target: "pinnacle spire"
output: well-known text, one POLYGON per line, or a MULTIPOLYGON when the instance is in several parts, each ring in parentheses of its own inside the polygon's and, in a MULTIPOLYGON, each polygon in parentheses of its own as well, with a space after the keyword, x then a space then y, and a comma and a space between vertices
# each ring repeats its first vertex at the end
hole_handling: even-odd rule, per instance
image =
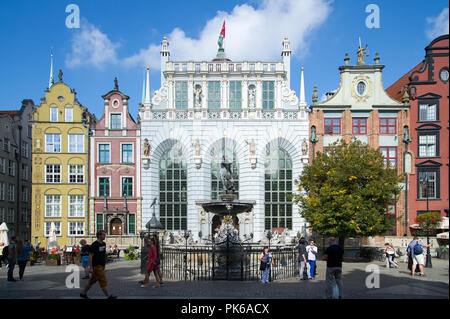
POLYGON ((147 67, 146 82, 145 97, 144 104, 151 104, 150 93, 150 88, 149 71, 149 67, 147 67))
POLYGON ((300 106, 306 106, 305 94, 304 79, 304 69, 302 66, 301 70, 301 74, 300 91, 300 106))
POLYGON ((146 81, 145 76, 145 65, 144 67, 143 78, 142 91, 142 95, 141 104, 144 104, 145 100, 145 87, 146 83, 145 79, 146 81))
POLYGON ((54 82, 53 71, 53 53, 51 53, 51 63, 50 70, 49 83, 48 87, 49 89, 53 86, 54 82))

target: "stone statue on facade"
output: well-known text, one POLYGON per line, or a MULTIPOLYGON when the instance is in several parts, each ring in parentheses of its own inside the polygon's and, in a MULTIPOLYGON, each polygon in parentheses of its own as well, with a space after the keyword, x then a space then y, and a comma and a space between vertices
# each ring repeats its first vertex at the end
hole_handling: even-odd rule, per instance
POLYGON ((144 140, 144 155, 145 157, 149 157, 150 155, 150 149, 151 147, 149 142, 147 138, 145 139, 144 140))
POLYGON ((246 141, 246 142, 249 146, 249 151, 250 157, 256 157, 256 144, 253 138, 251 141, 246 141))
POLYGON ((197 108, 200 108, 202 105, 202 99, 203 95, 201 86, 197 85, 195 91, 195 102, 194 106, 197 108))
POLYGON ((225 156, 223 156, 223 160, 221 164, 220 173, 221 180, 224 188, 225 193, 233 193, 234 191, 234 186, 231 169, 231 163, 226 162, 225 156))
POLYGON ((256 90, 253 85, 249 87, 248 96, 248 104, 249 108, 255 108, 256 104, 256 90))
POLYGON ((201 147, 198 139, 197 138, 193 144, 194 148, 194 156, 196 157, 200 157, 201 147))
POLYGON ((301 148, 302 152, 302 156, 306 156, 308 152, 308 145, 306 139, 304 138, 302 142, 301 148))

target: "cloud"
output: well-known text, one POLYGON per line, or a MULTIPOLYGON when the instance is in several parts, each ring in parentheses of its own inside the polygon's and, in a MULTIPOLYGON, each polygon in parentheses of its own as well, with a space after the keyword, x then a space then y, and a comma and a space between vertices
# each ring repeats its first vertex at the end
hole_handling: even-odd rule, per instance
POLYGON ((441 12, 437 17, 429 17, 426 19, 427 25, 426 32, 425 30, 426 35, 429 40, 432 40, 439 36, 450 33, 449 32, 449 8, 444 8, 441 12))
MULTIPOLYGON (((281 59, 281 43, 284 36, 288 36, 291 43, 291 51, 298 56, 302 56, 307 48, 306 38, 314 30, 324 23, 331 11, 330 1, 322 0, 264 0, 256 7, 246 4, 235 6, 230 14, 219 10, 214 18, 208 20, 197 38, 188 37, 182 29, 176 28, 167 36, 170 44, 169 48, 172 60, 211 60, 215 57, 218 48, 217 41, 224 19, 226 22, 226 36, 224 42, 224 46, 227 57, 233 60, 276 60, 281 59)), ((133 55, 124 59, 123 63, 127 66, 132 66, 146 64, 155 69, 160 69, 160 44, 151 43, 145 48, 133 55)))
POLYGON ((106 64, 111 63, 117 63, 118 61, 116 50, 120 45, 120 43, 113 43, 106 34, 103 33, 97 28, 86 20, 86 19, 82 19, 81 28, 74 31, 75 33, 72 39, 71 44, 72 51, 66 57, 65 63, 67 67, 72 68, 83 65, 93 66, 94 67, 100 69, 106 64))

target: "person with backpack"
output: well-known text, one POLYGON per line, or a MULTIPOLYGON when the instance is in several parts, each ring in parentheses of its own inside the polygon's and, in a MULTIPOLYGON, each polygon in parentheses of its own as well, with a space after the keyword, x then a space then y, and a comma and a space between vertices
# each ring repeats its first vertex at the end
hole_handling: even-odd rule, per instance
POLYGON ((431 246, 432 245, 426 245, 419 241, 417 236, 415 236, 413 240, 409 245, 407 249, 412 259, 413 263, 411 272, 413 277, 418 264, 419 266, 420 272, 420 276, 425 276, 424 271, 425 259, 423 247, 427 248, 431 246))
POLYGON ((261 262, 260 269, 262 272, 263 270, 261 283, 269 283, 269 276, 271 265, 274 264, 274 261, 271 253, 269 253, 269 249, 266 245, 263 252, 260 255, 259 259, 261 262))
POLYGON ((303 237, 301 237, 299 243, 298 248, 297 246, 299 253, 298 261, 300 264, 300 270, 299 274, 300 276, 300 280, 304 280, 304 277, 305 265, 307 270, 307 275, 306 279, 308 279, 310 270, 310 265, 308 262, 308 254, 306 250, 307 240, 303 237))

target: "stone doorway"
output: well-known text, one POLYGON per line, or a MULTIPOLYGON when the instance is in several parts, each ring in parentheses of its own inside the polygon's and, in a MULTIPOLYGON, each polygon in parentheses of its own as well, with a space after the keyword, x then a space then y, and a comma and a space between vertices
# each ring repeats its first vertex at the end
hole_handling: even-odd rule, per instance
POLYGON ((111 220, 110 227, 110 235, 122 235, 123 233, 123 229, 122 220, 119 218, 113 218, 115 219, 111 220))

